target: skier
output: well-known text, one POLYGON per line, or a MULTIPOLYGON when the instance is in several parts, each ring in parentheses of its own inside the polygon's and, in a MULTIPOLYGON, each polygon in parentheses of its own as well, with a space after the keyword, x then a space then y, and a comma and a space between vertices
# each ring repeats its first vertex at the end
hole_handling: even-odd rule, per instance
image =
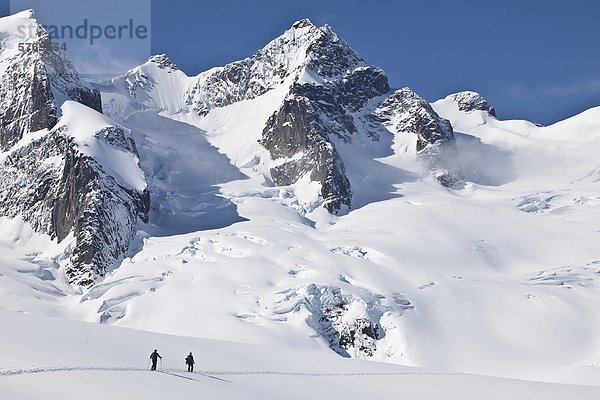
POLYGON ((190 352, 188 356, 185 359, 185 361, 188 367, 188 372, 193 372, 194 360, 192 353, 190 352))
POLYGON ((150 358, 152 361, 152 365, 151 369, 152 371, 156 371, 157 362, 158 358, 162 358, 158 353, 157 349, 156 348, 152 354, 151 352, 150 358))

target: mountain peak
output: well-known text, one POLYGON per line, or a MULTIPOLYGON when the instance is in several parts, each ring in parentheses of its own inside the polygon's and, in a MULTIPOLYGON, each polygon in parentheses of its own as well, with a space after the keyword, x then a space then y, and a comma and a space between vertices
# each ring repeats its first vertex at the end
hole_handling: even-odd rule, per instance
POLYGON ((457 104, 460 111, 470 112, 476 110, 485 111, 492 116, 496 116, 495 110, 487 101, 483 96, 476 92, 472 91, 463 91, 461 92, 455 93, 447 96, 446 98, 452 100, 457 104))
POLYGON ((0 48, 16 50, 18 43, 25 42, 29 40, 38 40, 45 32, 44 28, 37 21, 33 10, 29 9, 10 15, 0 17, 0 32, 2 32, 2 40, 0 44, 0 48), (36 27, 36 29, 30 29, 30 27, 36 27))
POLYGON ((163 53, 161 54, 154 55, 149 58, 147 62, 156 64, 157 67, 163 69, 178 70, 178 68, 176 64, 174 64, 167 55, 163 53))
POLYGON ((25 10, 7 17, 0 18, 0 30, 2 38, 0 42, 0 82, 0 116, 0 149, 7 150, 19 141, 24 134, 43 129, 50 129, 55 125, 60 114, 59 107, 67 99, 78 101, 101 112, 100 94, 80 78, 74 67, 63 52, 54 50, 50 37, 42 25, 36 20, 33 10, 25 10), (19 45, 24 42, 36 43, 43 51, 19 51, 19 45), (4 84, 13 81, 20 84, 4 84))
POLYGON ((15 13, 7 17, 10 18, 19 18, 30 19, 35 20, 36 19, 34 10, 32 9, 25 9, 25 10, 15 13))
POLYGON ((364 66, 364 60, 327 24, 319 28, 306 18, 293 23, 291 28, 270 42, 254 56, 262 59, 265 54, 271 57, 276 54, 285 59, 292 53, 299 54, 296 59, 323 78, 331 78, 343 75, 346 71, 358 66, 364 66))
POLYGON ((299 29, 307 27, 317 27, 307 18, 306 18, 296 21, 292 24, 292 28, 295 29, 299 29))

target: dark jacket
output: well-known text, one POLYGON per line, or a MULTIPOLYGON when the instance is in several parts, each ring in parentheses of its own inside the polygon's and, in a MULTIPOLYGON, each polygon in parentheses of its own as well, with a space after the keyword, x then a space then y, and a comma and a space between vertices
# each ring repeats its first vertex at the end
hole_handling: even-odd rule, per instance
POLYGON ((155 362, 156 362, 158 358, 163 358, 157 353, 159 352, 155 351, 150 355, 150 358, 155 362))
POLYGON ((194 362, 194 359, 192 355, 190 355, 192 354, 188 355, 185 359, 186 364, 192 364, 193 366, 194 362))

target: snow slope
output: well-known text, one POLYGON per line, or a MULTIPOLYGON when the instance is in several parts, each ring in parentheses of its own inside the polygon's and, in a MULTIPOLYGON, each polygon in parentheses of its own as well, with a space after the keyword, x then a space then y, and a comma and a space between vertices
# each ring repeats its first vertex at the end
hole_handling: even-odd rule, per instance
POLYGON ((116 123, 109 118, 77 102, 68 100, 61 107, 63 117, 59 120, 58 128, 66 127, 69 136, 73 138, 82 152, 93 159, 111 176, 115 177, 120 184, 135 190, 142 191, 147 187, 144 175, 138 164, 138 159, 132 152, 107 142, 107 137, 98 137, 98 132, 109 127, 116 127, 124 130, 126 139, 130 138, 130 130, 116 123))
POLYGON ((206 117, 160 114, 152 110, 137 114, 126 121, 138 143, 142 167, 154 177, 149 184, 155 196, 163 196, 149 226, 143 226, 129 257, 103 282, 80 295, 73 295, 49 259, 47 244, 31 242, 13 228, 4 245, 13 253, 2 267, 4 297, 20 299, 3 304, 4 309, 60 316, 157 332, 300 350, 314 354, 336 352, 356 357, 422 367, 550 382, 598 383, 600 352, 599 280, 597 154, 600 128, 596 108, 546 129, 523 121, 500 121, 480 111, 463 112, 446 99, 433 104, 434 109, 454 125, 466 182, 463 188, 445 189, 423 174, 413 149, 414 136, 394 132, 388 153, 373 149, 371 154, 384 154, 363 164, 364 156, 348 166, 356 182, 366 181, 363 206, 337 218, 325 212, 302 215, 287 188, 268 186, 260 169, 244 152, 253 123, 235 125, 235 121, 251 121, 270 100, 266 96, 210 111, 206 117), (349 329, 362 317, 378 325, 385 334, 374 341, 364 336, 364 343, 377 347, 371 355, 353 348, 335 348, 334 329, 349 329), (326 309, 344 303, 341 318, 328 316, 326 309), (194 159, 194 153, 207 162, 206 169, 217 173, 206 175, 194 159), (203 217, 221 209, 217 225, 203 217))
MULTIPOLYGON (((313 353, 331 353, 325 327, 315 324, 336 287, 354 299, 346 316, 368 317, 385 331, 371 359, 423 367, 552 382, 597 384, 600 358, 600 318, 598 314, 600 266, 598 247, 598 197, 593 172, 597 162, 593 156, 598 146, 598 129, 594 109, 563 123, 565 127, 591 126, 587 132, 576 131, 582 142, 561 140, 559 126, 539 128, 522 121, 499 121, 475 112, 463 113, 442 102, 434 104, 440 114, 451 120, 460 134, 458 144, 467 167, 480 151, 490 163, 479 162, 463 189, 448 191, 430 179, 405 180, 402 171, 418 172, 418 164, 409 162, 415 156, 399 151, 379 161, 399 171, 389 179, 395 189, 391 198, 368 204, 341 217, 312 215, 312 221, 285 204, 284 188, 261 187, 257 179, 239 179, 235 175, 214 183, 223 197, 235 205, 235 217, 245 220, 217 228, 165 236, 141 235, 139 246, 106 280, 80 296, 63 296, 60 274, 50 266, 40 269, 2 265, 4 295, 21 297, 19 301, 2 308, 88 320, 158 332, 295 349, 313 353), (15 286, 29 287, 35 280, 38 290, 23 292, 15 286), (55 280, 38 280, 35 275, 50 274, 55 280), (544 209, 535 199, 550 197, 544 209), (564 168, 553 165, 558 156, 564 168)), ((32 248, 19 250, 22 234, 12 232, 6 246, 18 254, 11 257, 30 264, 32 248)), ((195 142, 207 151, 219 140, 198 132, 195 142)), ((365 354, 349 352, 360 359, 365 354)))
POLYGON ((445 399, 464 399, 484 397, 488 399, 596 399, 600 393, 599 387, 539 383, 420 369, 285 350, 227 342, 165 335, 4 311, 0 311, 0 320, 4 326, 11 326, 11 330, 2 330, 0 334, 0 350, 3 355, 0 370, 0 388, 4 399, 78 399, 84 396, 89 400, 110 398, 149 399, 197 397, 216 399, 242 398, 247 399, 282 398, 290 399, 327 398, 361 399, 368 397, 383 399, 409 398, 420 399, 439 399, 442 392, 445 399), (147 356, 156 347, 163 357, 156 372, 149 371, 147 356), (195 373, 184 372, 183 358, 190 350, 195 354, 195 373), (39 338, 39 331, 44 331, 44 341, 39 338))

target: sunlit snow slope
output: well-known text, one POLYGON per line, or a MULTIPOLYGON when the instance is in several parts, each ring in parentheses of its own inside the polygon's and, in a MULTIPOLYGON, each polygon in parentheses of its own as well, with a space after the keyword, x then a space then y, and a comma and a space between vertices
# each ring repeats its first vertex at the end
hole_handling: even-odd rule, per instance
POLYGON ((172 336, 51 318, 0 311, 0 321, 12 328, 0 330, 0 349, 3 355, 0 370, 0 390, 4 399, 37 399, 58 398, 67 400, 84 398, 92 400, 109 398, 148 399, 181 398, 242 399, 283 398, 287 399, 328 398, 363 399, 367 397, 382 399, 439 399, 442 392, 445 399, 467 399, 484 397, 491 400, 502 399, 596 399, 600 393, 599 387, 538 383, 397 366, 287 350, 195 338, 172 336), (155 347, 163 357, 159 362, 157 372, 148 371, 148 357, 155 347), (196 358, 195 373, 184 372, 183 359, 191 350, 196 358), (40 331, 45 339, 40 341, 40 331))
MULTIPOLYGON (((252 176, 252 168, 240 169, 252 178, 242 179, 233 174, 230 181, 214 183, 224 201, 230 202, 235 217, 228 226, 173 235, 141 235, 139 244, 117 270, 103 282, 80 295, 63 296, 70 291, 46 255, 52 252, 43 237, 33 240, 21 224, 4 222, 2 235, 7 261, 1 263, 3 308, 75 318, 159 332, 328 353, 327 330, 318 323, 328 305, 334 308, 337 298, 346 298, 346 318, 368 317, 384 330, 372 358, 410 365, 538 380, 597 383, 600 345, 598 222, 598 163, 594 153, 600 143, 597 108, 553 126, 541 128, 522 121, 499 121, 481 112, 462 113, 447 99, 433 105, 454 124, 467 178, 464 188, 447 190, 428 178, 403 179, 420 173, 413 154, 400 152, 376 162, 399 171, 388 176, 393 192, 384 200, 373 202, 340 217, 313 213, 313 222, 286 205, 280 188, 264 188, 252 176)), ((197 134, 194 144, 213 152, 211 135, 197 134)), ((393 147, 397 149, 405 139, 397 135, 393 147)))

